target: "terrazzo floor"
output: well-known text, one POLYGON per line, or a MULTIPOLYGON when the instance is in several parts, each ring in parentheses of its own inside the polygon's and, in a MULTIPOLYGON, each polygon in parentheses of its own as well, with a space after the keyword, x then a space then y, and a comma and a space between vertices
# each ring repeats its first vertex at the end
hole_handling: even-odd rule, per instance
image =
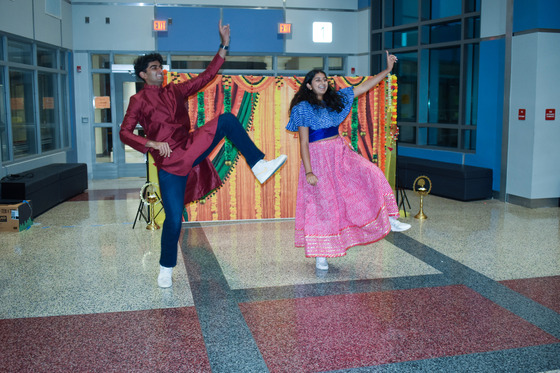
MULTIPOLYGON (((314 262, 293 246, 293 219, 239 222, 185 223, 172 288, 160 289, 157 284, 160 230, 148 231, 142 219, 133 226, 144 178, 126 178, 115 180, 90 180, 88 191, 37 216, 31 229, 18 233, 0 233, 0 372, 560 372, 560 208, 529 209, 494 200, 461 202, 428 195, 423 208, 429 219, 421 221, 409 216, 400 220, 413 224, 410 231, 390 234, 378 243, 351 248, 346 256, 329 260, 329 271, 315 271, 314 262)), ((407 190, 413 216, 419 207, 418 197, 407 190)))

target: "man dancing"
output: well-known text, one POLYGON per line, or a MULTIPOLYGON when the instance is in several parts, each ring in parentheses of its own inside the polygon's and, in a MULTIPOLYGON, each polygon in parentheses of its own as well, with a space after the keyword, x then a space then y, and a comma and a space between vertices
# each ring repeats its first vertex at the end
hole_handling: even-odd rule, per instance
POLYGON ((230 27, 219 21, 219 31, 221 42, 219 50, 204 72, 186 82, 176 84, 170 83, 163 87, 162 55, 155 53, 138 57, 134 62, 135 74, 145 82, 143 89, 130 98, 129 105, 120 129, 120 137, 122 142, 143 153, 151 152, 158 170, 158 175, 162 201, 166 217, 163 224, 161 242, 160 271, 158 278, 158 285, 163 288, 171 287, 172 283, 172 271, 177 261, 177 245, 181 228, 184 204, 197 200, 221 184, 219 176, 211 162, 207 157, 223 138, 227 137, 241 153, 261 184, 269 178, 285 163, 287 156, 283 155, 269 161, 264 160, 264 155, 256 146, 247 134, 238 119, 230 113, 220 115, 194 131, 190 132, 190 121, 185 103, 188 97, 200 90, 213 79, 224 62, 230 40, 230 27), (146 137, 137 136, 133 131, 138 123, 143 127, 146 137))

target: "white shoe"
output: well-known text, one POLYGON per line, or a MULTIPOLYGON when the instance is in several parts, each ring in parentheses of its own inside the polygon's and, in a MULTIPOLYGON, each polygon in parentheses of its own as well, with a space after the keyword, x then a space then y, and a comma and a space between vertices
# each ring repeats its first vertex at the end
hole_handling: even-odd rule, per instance
POLYGON ((316 257, 316 268, 320 270, 328 270, 329 266, 328 265, 327 259, 324 257, 316 257))
POLYGON ((158 286, 162 288, 168 288, 172 286, 172 274, 173 268, 171 267, 164 267, 160 265, 160 272, 158 278, 158 286))
POLYGON ((285 155, 281 155, 274 160, 266 161, 263 158, 259 161, 252 167, 252 171, 261 184, 262 184, 267 180, 286 162, 287 156, 285 155))
POLYGON ((401 222, 396 219, 393 217, 389 217, 389 221, 391 226, 391 231, 398 232, 400 232, 408 230, 411 226, 410 224, 401 222))

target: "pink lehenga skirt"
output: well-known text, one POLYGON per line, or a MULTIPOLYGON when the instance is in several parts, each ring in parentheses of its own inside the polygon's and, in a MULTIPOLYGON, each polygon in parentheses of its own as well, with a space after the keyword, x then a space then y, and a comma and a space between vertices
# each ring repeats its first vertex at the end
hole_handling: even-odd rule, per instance
POLYGON ((318 178, 317 186, 312 186, 307 183, 303 164, 300 169, 297 196, 295 226, 295 247, 304 247, 306 257, 336 257, 345 255, 348 248, 358 245, 375 242, 385 237, 391 230, 388 216, 398 217, 399 213, 394 194, 384 174, 377 166, 354 151, 341 136, 334 139, 314 142, 309 144, 311 163, 313 172, 318 178))

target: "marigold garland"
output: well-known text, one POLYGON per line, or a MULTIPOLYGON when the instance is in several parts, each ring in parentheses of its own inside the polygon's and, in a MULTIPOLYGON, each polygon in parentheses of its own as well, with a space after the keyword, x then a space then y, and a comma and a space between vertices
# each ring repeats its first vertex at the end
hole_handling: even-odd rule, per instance
MULTIPOLYGON (((208 85, 204 90, 189 98, 189 115, 193 119, 192 129, 204 125, 205 121, 214 117, 222 112, 240 112, 241 98, 244 94, 248 95, 243 108, 244 125, 247 131, 254 131, 253 138, 258 142, 262 142, 263 129, 260 125, 265 114, 268 122, 273 114, 274 129, 263 131, 268 135, 274 135, 274 154, 283 153, 285 144, 284 124, 286 102, 282 102, 285 93, 281 88, 288 86, 297 92, 304 78, 294 77, 217 76, 218 80, 208 85), (259 93, 274 83, 274 106, 270 107, 264 102, 259 104, 259 93)), ((386 161, 393 148, 398 136, 396 105, 398 88, 396 76, 390 76, 364 97, 353 102, 351 114, 341 125, 341 132, 346 130, 353 148, 365 154, 371 152, 371 158, 385 173, 386 161), (376 122, 370 128, 372 120, 376 122)), ((232 146, 230 150, 223 149, 219 156, 222 165, 220 176, 226 171, 224 179, 229 181, 227 197, 218 198, 217 192, 221 187, 213 191, 198 203, 203 204, 210 197, 212 204, 197 211, 196 204, 190 206, 189 216, 191 220, 204 219, 237 219, 239 212, 235 205, 240 202, 236 187, 239 180, 235 167, 239 159, 238 152, 232 146), (224 167, 224 161, 231 163, 224 167), (221 211, 225 208, 231 210, 221 211)), ((281 192, 283 181, 279 172, 274 179, 272 196, 269 188, 265 198, 274 198, 273 206, 267 203, 267 208, 271 208, 275 211, 263 211, 262 201, 265 196, 265 189, 255 182, 254 198, 252 202, 255 207, 255 218, 260 219, 264 216, 282 218, 285 199, 281 192)), ((361 84, 371 77, 331 77, 328 82, 334 86, 338 85, 338 89, 361 84)), ((185 81, 197 74, 176 74, 168 72, 165 77, 166 82, 185 81)), ((273 92, 266 91, 265 98, 273 92)))

